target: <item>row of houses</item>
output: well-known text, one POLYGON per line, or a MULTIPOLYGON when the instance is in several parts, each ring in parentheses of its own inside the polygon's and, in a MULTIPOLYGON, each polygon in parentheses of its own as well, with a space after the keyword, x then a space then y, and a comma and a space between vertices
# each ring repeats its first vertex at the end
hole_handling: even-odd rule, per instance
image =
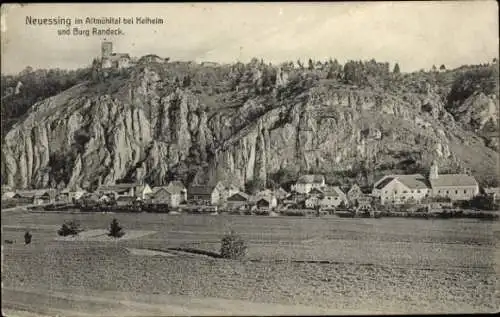
MULTIPOLYGON (((174 208, 184 204, 212 206, 222 206, 232 209, 253 207, 270 209, 281 208, 335 209, 349 206, 364 210, 371 209, 375 201, 383 205, 393 205, 413 203, 419 203, 430 198, 442 198, 452 201, 470 200, 479 194, 479 185, 473 176, 465 174, 439 174, 437 164, 433 163, 428 176, 424 178, 421 174, 401 175, 387 175, 378 180, 372 188, 362 188, 356 184, 349 188, 344 188, 345 192, 338 186, 327 185, 323 175, 304 175, 299 177, 289 193, 282 188, 276 190, 266 189, 250 195, 242 191, 237 187, 219 182, 207 185, 194 184, 187 189, 181 181, 173 181, 165 186, 151 187, 147 184, 128 183, 102 186, 92 193, 76 188, 57 191, 53 189, 40 190, 4 191, 1 199, 16 199, 35 204, 48 203, 59 201, 65 202, 86 201, 100 202, 104 203, 111 202, 117 205, 128 205, 138 202, 149 204, 167 205, 174 208)), ((500 190, 494 188, 485 190, 489 195, 493 195, 496 201, 500 196, 500 190)))

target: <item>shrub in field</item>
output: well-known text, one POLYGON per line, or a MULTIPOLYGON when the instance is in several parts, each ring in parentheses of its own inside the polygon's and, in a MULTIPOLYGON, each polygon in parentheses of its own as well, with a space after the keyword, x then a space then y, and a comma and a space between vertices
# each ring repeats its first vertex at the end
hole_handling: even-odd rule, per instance
POLYGON ((26 231, 24 235, 25 244, 30 244, 31 242, 32 236, 30 232, 28 231, 26 231))
POLYGON ((243 258, 246 254, 247 247, 245 242, 241 236, 236 234, 232 229, 230 233, 224 236, 221 241, 221 257, 229 259, 239 259, 243 258))
POLYGON ((121 227, 116 219, 113 219, 110 225, 109 233, 108 236, 118 238, 122 237, 125 233, 123 232, 122 227, 121 227))
POLYGON ((79 224, 74 221, 69 221, 71 222, 64 223, 58 231, 58 235, 63 236, 73 235, 73 236, 78 234, 78 233, 82 231, 80 228, 79 224))

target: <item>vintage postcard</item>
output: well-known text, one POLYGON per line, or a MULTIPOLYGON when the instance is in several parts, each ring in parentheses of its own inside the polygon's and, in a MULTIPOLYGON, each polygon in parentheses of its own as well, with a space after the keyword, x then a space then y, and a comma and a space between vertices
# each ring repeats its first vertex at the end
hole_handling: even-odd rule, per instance
POLYGON ((2 316, 106 316, 349 315, 457 313, 491 313, 499 311, 500 253, 499 65, 498 5, 496 1, 224 3, 6 4, 1 7, 1 168, 2 316))

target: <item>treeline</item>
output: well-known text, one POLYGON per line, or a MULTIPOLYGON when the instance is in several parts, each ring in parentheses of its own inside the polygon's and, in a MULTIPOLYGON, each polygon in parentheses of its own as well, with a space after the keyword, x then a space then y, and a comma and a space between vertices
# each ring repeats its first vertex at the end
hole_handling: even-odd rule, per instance
POLYGON ((34 70, 30 67, 28 67, 16 75, 1 75, 1 91, 2 105, 1 109, 2 125, 5 131, 18 118, 25 114, 34 103, 55 95, 63 91, 80 82, 90 79, 91 72, 91 68, 86 68, 74 70, 50 69, 51 70, 43 69, 34 70))

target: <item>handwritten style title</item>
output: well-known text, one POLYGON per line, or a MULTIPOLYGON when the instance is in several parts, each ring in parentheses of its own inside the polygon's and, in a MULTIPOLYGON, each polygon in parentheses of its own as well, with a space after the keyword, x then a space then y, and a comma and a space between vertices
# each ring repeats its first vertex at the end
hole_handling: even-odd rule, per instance
POLYGON ((40 17, 26 16, 25 24, 32 26, 53 26, 64 27, 57 30, 58 35, 79 35, 83 36, 98 35, 123 35, 124 33, 122 29, 118 27, 104 27, 107 25, 135 25, 157 25, 166 23, 165 18, 155 17, 79 17, 72 19, 72 18, 57 16, 59 17, 40 17), (82 28, 83 25, 91 25, 98 26, 100 27, 82 28))

